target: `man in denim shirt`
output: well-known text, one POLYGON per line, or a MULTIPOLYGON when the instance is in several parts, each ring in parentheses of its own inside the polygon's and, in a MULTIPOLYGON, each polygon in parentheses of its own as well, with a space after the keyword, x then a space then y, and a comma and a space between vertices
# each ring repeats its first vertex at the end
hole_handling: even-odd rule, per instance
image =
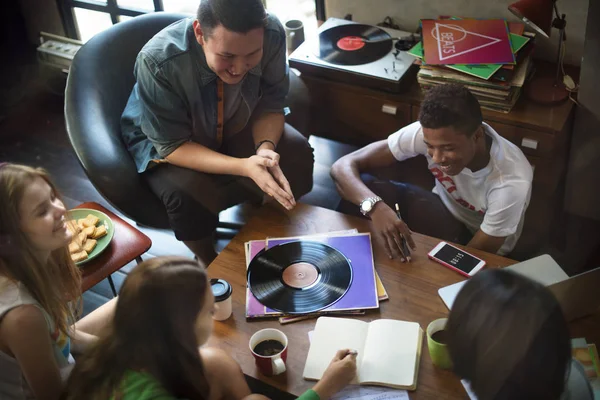
POLYGON ((262 202, 265 194, 272 197, 288 210, 296 205, 295 199, 311 190, 314 158, 306 138, 284 122, 283 107, 289 84, 284 31, 279 21, 266 13, 261 0, 202 0, 198 12, 197 19, 186 19, 175 23, 161 31, 148 42, 138 55, 134 71, 137 81, 122 116, 122 135, 138 169, 153 191, 165 204, 171 226, 177 238, 182 241, 207 265, 214 259, 213 235, 220 211, 245 201, 262 202))

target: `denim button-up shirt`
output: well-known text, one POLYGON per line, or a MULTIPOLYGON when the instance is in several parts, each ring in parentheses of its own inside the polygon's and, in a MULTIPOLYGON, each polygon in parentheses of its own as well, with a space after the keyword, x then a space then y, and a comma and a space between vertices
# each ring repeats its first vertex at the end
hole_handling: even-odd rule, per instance
MULTIPOLYGON (((154 165, 153 160, 163 159, 185 142, 192 141, 217 151, 217 75, 208 67, 203 49, 196 40, 193 30, 193 18, 176 22, 155 35, 143 48, 137 57, 134 70, 136 82, 121 118, 122 137, 140 173, 154 165)), ((248 121, 251 116, 258 113, 273 112, 282 113, 284 102, 289 86, 288 69, 286 58, 285 31, 275 16, 269 16, 264 36, 263 55, 261 62, 249 71, 243 79, 241 91, 242 107, 248 107, 248 121)))

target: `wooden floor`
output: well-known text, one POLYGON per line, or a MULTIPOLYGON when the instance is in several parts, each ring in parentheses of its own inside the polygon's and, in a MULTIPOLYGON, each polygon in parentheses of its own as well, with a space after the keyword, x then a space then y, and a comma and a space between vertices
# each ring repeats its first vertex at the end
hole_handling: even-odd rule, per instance
MULTIPOLYGON (((51 175, 63 196, 67 207, 71 208, 83 202, 92 201, 99 203, 116 213, 122 215, 102 197, 87 178, 72 149, 66 133, 63 112, 63 97, 55 94, 40 85, 0 120, 0 160, 45 168, 51 175)), ((332 209, 336 208, 339 198, 336 189, 329 176, 329 170, 333 162, 342 155, 352 151, 354 147, 336 143, 319 137, 310 137, 310 143, 315 149, 316 158, 313 191, 305 196, 300 201, 332 209)), ((152 239, 153 245, 144 258, 163 255, 182 255, 192 257, 192 253, 181 242, 177 241, 171 231, 137 227, 152 239)), ((107 301, 113 295, 106 279, 84 294, 84 315, 107 301)), ((132 263, 113 275, 117 290, 121 287, 126 275, 135 265, 132 263)), ((239 210, 226 210, 221 216, 221 220, 235 221, 245 217, 239 210)), ((227 244, 229 240, 219 240, 216 245, 219 251, 227 244)), ((134 226, 134 221, 124 218, 134 226)))

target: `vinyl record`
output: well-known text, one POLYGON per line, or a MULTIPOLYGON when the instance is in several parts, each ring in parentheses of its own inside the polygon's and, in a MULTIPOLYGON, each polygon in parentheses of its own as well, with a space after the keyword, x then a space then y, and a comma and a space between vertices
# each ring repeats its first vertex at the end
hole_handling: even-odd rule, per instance
POLYGON ((373 40, 378 40, 390 38, 390 35, 381 29, 374 26, 359 24, 349 24, 332 27, 324 31, 319 34, 319 43, 315 54, 321 59, 332 64, 345 65, 356 65, 369 63, 377 60, 383 57, 392 50, 392 40, 376 43, 365 43, 362 39, 373 40))
POLYGON ((260 303, 272 309, 289 314, 303 314, 317 311, 329 307, 343 297, 349 288, 352 280, 352 269, 349 261, 341 252, 323 243, 304 241, 298 241, 278 245, 256 255, 248 267, 248 284, 252 293, 260 303))

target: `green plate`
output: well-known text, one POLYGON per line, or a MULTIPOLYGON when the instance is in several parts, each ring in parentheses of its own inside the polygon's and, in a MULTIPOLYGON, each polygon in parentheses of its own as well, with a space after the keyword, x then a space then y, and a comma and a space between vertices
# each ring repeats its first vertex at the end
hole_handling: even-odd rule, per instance
POLYGON ((69 211, 69 219, 76 220, 84 218, 91 214, 99 218, 99 223, 95 226, 105 225, 108 234, 97 240, 97 244, 93 251, 89 255, 87 259, 77 262, 76 265, 81 265, 95 258, 107 248, 111 241, 114 235, 114 225, 110 218, 104 213, 96 210, 83 208, 79 209, 73 209, 69 211))

